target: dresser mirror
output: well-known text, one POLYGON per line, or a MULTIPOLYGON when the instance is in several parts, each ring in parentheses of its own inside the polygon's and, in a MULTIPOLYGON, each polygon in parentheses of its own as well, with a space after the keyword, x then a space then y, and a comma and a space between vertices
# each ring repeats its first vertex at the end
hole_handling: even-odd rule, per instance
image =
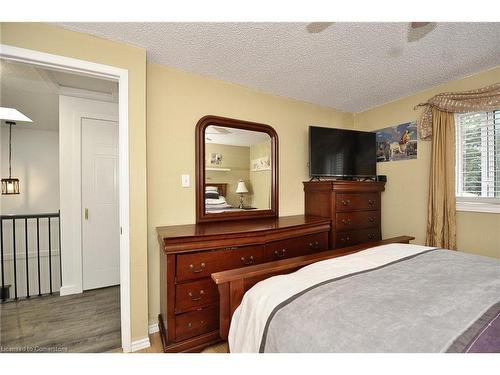
POLYGON ((202 222, 269 217, 278 217, 278 137, 273 128, 267 125, 245 121, 214 116, 204 116, 198 123, 196 129, 196 208, 197 222, 202 222))

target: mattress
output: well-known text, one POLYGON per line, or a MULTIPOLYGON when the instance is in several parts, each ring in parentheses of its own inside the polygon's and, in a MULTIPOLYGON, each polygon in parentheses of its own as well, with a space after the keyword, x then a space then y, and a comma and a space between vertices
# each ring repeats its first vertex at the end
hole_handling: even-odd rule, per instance
POLYGON ((228 339, 231 352, 494 352, 500 351, 499 325, 500 299, 500 260, 458 252, 415 245, 391 244, 368 249, 351 255, 315 263, 291 274, 272 277, 257 284, 248 291, 233 316, 228 339))

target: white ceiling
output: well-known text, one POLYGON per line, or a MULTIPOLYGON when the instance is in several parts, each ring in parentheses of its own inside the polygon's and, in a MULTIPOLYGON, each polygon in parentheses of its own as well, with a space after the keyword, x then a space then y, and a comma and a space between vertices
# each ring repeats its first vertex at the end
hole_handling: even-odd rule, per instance
POLYGON ((205 141, 209 143, 238 146, 245 146, 247 147, 267 141, 270 141, 270 137, 267 133, 234 128, 209 125, 205 131, 205 141))
POLYGON ((409 42, 409 23, 340 23, 336 22, 320 33, 309 33, 306 28, 307 23, 61 23, 64 27, 147 48, 148 62, 165 65, 235 83, 278 95, 289 97, 350 112, 358 112, 437 85, 455 79, 467 76, 500 65, 500 23, 438 23, 436 28, 420 40, 409 42))
POLYGON ((84 97, 89 94, 98 95, 104 100, 113 101, 117 96, 118 84, 115 82, 62 72, 38 68, 33 65, 9 62, 4 60, 0 60, 0 106, 16 108, 33 120, 33 123, 25 123, 19 122, 16 126, 33 129, 58 131, 59 125, 59 114, 58 99, 60 94, 84 97))
POLYGON ((58 98, 53 83, 43 79, 43 71, 38 70, 31 66, 22 64, 12 63, 0 59, 0 74, 1 78, 0 91, 1 95, 0 100, 2 106, 7 107, 15 108, 34 121, 31 123, 18 122, 15 127, 45 130, 58 130, 58 98))

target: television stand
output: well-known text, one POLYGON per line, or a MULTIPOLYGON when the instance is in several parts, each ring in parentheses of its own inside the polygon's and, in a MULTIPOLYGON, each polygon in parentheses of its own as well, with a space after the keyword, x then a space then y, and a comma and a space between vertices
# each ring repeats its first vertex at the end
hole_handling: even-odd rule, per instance
POLYGON ((319 176, 314 176, 308 181, 311 182, 312 182, 316 180, 318 181, 322 181, 321 180, 319 176))
POLYGON ((324 177, 318 176, 312 176, 308 182, 321 181, 351 181, 355 182, 360 181, 362 182, 367 181, 375 181, 378 180, 374 177, 364 177, 350 176, 336 177, 332 177, 322 176, 324 177))

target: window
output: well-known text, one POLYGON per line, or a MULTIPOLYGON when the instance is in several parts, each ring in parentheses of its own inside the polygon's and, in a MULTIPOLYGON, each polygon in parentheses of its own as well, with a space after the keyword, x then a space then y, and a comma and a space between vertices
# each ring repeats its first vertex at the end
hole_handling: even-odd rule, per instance
POLYGON ((456 132, 456 186, 457 210, 466 211, 495 212, 500 213, 500 110, 489 112, 483 112, 455 114, 456 132))

